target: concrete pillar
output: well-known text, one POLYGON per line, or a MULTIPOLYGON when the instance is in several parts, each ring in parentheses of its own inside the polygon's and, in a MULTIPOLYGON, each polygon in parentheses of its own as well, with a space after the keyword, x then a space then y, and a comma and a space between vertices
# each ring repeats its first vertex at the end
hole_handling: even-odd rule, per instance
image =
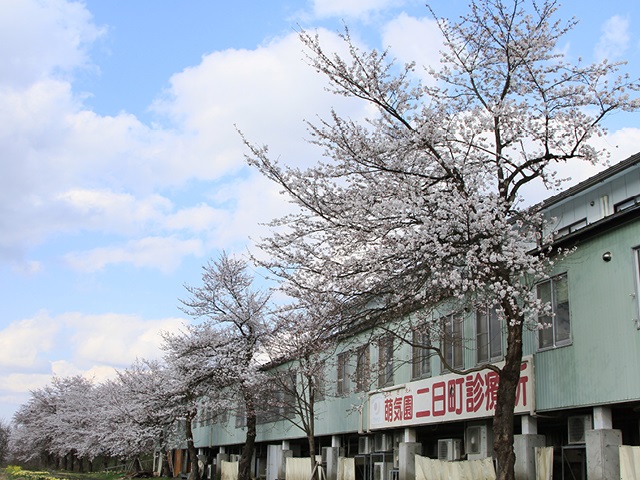
POLYGON ((593 423, 594 429, 598 430, 605 429, 612 430, 612 412, 610 407, 593 407, 593 423))
POLYGON ((608 429, 599 429, 595 430, 586 430, 586 437, 587 475, 589 480, 607 480, 620 478, 619 447, 622 443, 622 435, 620 430, 608 429))
POLYGON ((407 443, 414 443, 418 440, 417 439, 416 429, 412 428, 405 428, 403 434, 403 441, 407 443))
POLYGON ((289 447, 289 442, 287 441, 283 441, 282 460, 280 465, 280 469, 278 473, 278 479, 285 479, 286 477, 286 459, 288 458, 292 458, 293 456, 293 451, 289 449, 284 450, 284 446, 285 442, 289 447))
POLYGON ((415 468, 415 455, 422 455, 422 444, 414 442, 403 442, 399 444, 399 480, 415 480, 416 475, 415 468))
POLYGON ((338 475, 338 462, 340 455, 340 447, 326 447, 322 450, 326 450, 326 474, 327 480, 336 480, 338 475))
MULTIPOLYGON (((222 461, 229 461, 229 455, 225 453, 218 453, 216 456, 215 472, 214 475, 215 479, 218 480, 221 478, 222 472, 222 461)), ((224 447, 221 447, 220 450, 222 452, 224 451, 224 447)))
POLYGON ((529 415, 522 415, 521 418, 521 428, 523 436, 529 434, 534 435, 538 433, 537 426, 537 418, 533 416, 529 415))
POLYGON ((536 478, 536 458, 535 451, 536 447, 544 447, 546 443, 545 435, 531 434, 522 434, 520 435, 514 435, 514 450, 516 458, 515 467, 515 476, 516 480, 527 480, 536 478))

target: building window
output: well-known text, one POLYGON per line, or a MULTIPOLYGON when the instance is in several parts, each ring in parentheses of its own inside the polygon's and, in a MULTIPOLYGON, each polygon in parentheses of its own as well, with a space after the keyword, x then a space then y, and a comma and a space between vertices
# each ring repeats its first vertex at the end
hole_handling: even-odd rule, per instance
POLYGON ((349 363, 349 352, 344 352, 339 354, 337 358, 337 385, 336 387, 337 395, 344 395, 348 394, 350 389, 349 378, 349 373, 348 369, 349 363))
POLYGON ((640 328, 640 248, 633 249, 635 267, 636 285, 636 294, 637 306, 638 310, 636 320, 638 328, 640 328))
POLYGON ((386 336, 378 341, 378 387, 383 387, 393 385, 394 379, 393 350, 394 348, 393 336, 386 336))
POLYGON ((564 345, 569 344, 571 340, 571 328, 569 307, 568 284, 568 279, 566 274, 562 274, 554 277, 544 282, 537 285, 537 294, 538 298, 543 304, 547 304, 551 306, 551 313, 546 315, 542 314, 538 314, 538 323, 547 326, 539 330, 539 349, 551 348, 564 345))
POLYGON ((614 210, 616 213, 627 209, 628 208, 634 207, 636 205, 640 203, 640 195, 636 195, 628 198, 614 205, 614 210))
POLYGON ((463 318, 459 315, 453 314, 445 316, 441 320, 441 325, 443 337, 442 340, 442 353, 446 362, 451 369, 459 369, 464 368, 462 331, 463 323, 463 318))
POLYGON ((317 373, 311 376, 310 380, 312 383, 311 388, 313 388, 314 397, 314 401, 321 401, 325 400, 325 387, 326 389, 323 367, 324 369, 324 361, 321 367, 316 370, 317 373))
POLYGON ((235 427, 238 428, 242 428, 246 426, 247 422, 245 405, 242 403, 240 403, 236 412, 235 421, 235 427))
POLYGON ((369 390, 370 376, 370 358, 369 345, 367 344, 362 346, 357 350, 356 369, 355 375, 356 377, 356 389, 360 392, 369 390))
POLYGON ((587 226, 587 218, 582 218, 584 219, 579 220, 556 231, 554 237, 556 239, 570 234, 575 232, 587 226))
POLYGON ((431 365, 430 361, 431 355, 428 348, 430 345, 430 337, 426 325, 425 326, 415 329, 412 336, 412 378, 415 379, 423 378, 431 376, 431 365))
POLYGON ((296 372, 287 372, 282 380, 283 390, 281 393, 282 403, 279 412, 284 418, 291 418, 296 412, 296 408, 298 404, 298 397, 300 393, 298 390, 298 377, 296 372))
POLYGON ((484 363, 499 360, 503 357, 502 342, 502 326, 495 307, 490 308, 482 307, 476 311, 476 357, 477 363, 484 363))

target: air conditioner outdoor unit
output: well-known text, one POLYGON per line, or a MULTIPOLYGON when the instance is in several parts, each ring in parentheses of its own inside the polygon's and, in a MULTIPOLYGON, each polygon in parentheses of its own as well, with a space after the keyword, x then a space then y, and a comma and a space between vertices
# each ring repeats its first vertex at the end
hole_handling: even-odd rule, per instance
POLYGON ((572 416, 568 417, 568 444, 582 444, 586 442, 586 431, 592 429, 592 420, 591 415, 581 415, 577 416, 572 416))
POLYGON ((375 443, 374 447, 376 452, 385 452, 393 450, 393 435, 383 433, 379 433, 374 436, 375 443))
POLYGON ((478 460, 489 457, 492 446, 492 433, 487 424, 480 424, 467 426, 465 436, 465 451, 468 460, 478 460))
POLYGON ((372 438, 364 436, 360 436, 358 440, 358 454, 367 454, 372 453, 373 448, 371 439, 372 438))
POLYGON ((386 474, 387 466, 385 462, 375 462, 374 464, 373 475, 373 480, 386 480, 386 474))
POLYGON ((438 439, 438 460, 452 461, 461 459, 461 451, 462 441, 459 439, 438 439))

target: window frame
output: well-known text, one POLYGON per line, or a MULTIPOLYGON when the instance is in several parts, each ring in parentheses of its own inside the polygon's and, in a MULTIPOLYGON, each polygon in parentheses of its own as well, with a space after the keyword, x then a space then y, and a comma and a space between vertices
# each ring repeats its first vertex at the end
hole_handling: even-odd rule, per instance
POLYGON ((338 354, 337 359, 337 371, 336 394, 339 396, 343 396, 348 394, 350 390, 349 373, 350 352, 341 352, 343 353, 338 354))
POLYGON ((394 385, 394 337, 391 335, 386 335, 377 341, 378 348, 378 388, 382 388, 394 385))
POLYGON ((430 335, 427 324, 425 324, 417 328, 413 329, 412 336, 412 379, 417 379, 428 378, 432 376, 431 359, 431 352, 427 349, 431 344, 430 335))
POLYGON ((555 231, 554 235, 554 239, 558 239, 573 233, 584 228, 588 226, 587 218, 586 217, 565 226, 555 231))
POLYGON ((326 399, 325 391, 326 387, 324 367, 325 363, 322 361, 322 368, 318 368, 315 374, 311 376, 311 381, 314 383, 309 387, 313 389, 314 395, 314 402, 318 402, 323 401, 326 399))
POLYGON ((614 205, 614 213, 618 213, 630 208, 634 207, 640 203, 640 195, 636 195, 627 198, 619 202, 614 205))
POLYGON ((247 426, 247 422, 246 407, 243 402, 240 402, 237 409, 235 413, 235 429, 241 429, 247 426))
POLYGON ((369 390, 370 382, 370 353, 369 344, 364 344, 357 349, 356 354, 356 365, 355 374, 356 380, 355 391, 360 392, 369 390))
POLYGON ((504 358, 503 331, 503 323, 499 318, 496 306, 489 307, 484 305, 476 308, 474 316, 476 364, 484 364, 499 361, 504 358), (493 348, 495 345, 496 335, 499 335, 499 351, 494 352, 493 348), (481 346, 486 349, 486 356, 483 358, 479 357, 482 351, 481 346), (480 331, 480 326, 486 327, 483 331, 480 331), (481 336, 486 338, 481 339, 481 336))
POLYGON ((635 319, 636 323, 636 328, 640 330, 640 246, 637 246, 632 249, 633 255, 633 261, 634 265, 633 269, 634 273, 635 289, 636 313, 635 319))
POLYGON ((297 399, 299 394, 298 389, 298 373, 294 371, 292 372, 286 372, 282 381, 284 385, 286 385, 281 394, 282 404, 278 412, 283 418, 291 418, 295 415, 297 399))
MULTIPOLYGON (((441 345, 441 351, 442 355, 451 368, 455 370, 463 369, 465 364, 463 343, 464 325, 464 316, 458 313, 454 313, 443 316, 439 320, 442 334, 441 345)), ((448 371, 450 370, 443 364, 443 371, 448 371)))
POLYGON ((542 286, 549 285, 549 300, 543 299, 546 302, 550 302, 551 306, 551 311, 549 315, 538 313, 537 318, 538 324, 545 323, 549 323, 551 327, 542 328, 538 329, 537 342, 538 351, 543 351, 563 347, 572 344, 572 334, 571 307, 569 288, 568 272, 564 272, 550 277, 544 281, 536 284, 536 295, 540 301, 540 292, 542 286), (568 326, 566 338, 558 338, 559 319, 558 312, 558 285, 561 281, 565 282, 566 298, 560 305, 566 304, 566 319, 565 321, 568 326), (547 337, 551 331, 550 341, 545 338, 543 343, 543 336, 547 337), (540 320, 545 318, 546 321, 540 320))

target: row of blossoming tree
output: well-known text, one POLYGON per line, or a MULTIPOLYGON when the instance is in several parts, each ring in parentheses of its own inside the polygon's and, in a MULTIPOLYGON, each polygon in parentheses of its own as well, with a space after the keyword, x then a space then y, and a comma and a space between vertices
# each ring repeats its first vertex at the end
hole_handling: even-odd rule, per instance
MULTIPOLYGON (((50 385, 31 392, 31 397, 14 415, 10 440, 11 456, 16 461, 66 469, 83 469, 86 462, 92 470, 96 458, 106 467, 111 459, 125 461, 125 467, 143 468, 140 457, 185 446, 189 453, 191 480, 197 480, 203 472, 198 463, 198 451, 194 444, 193 428, 198 417, 218 421, 233 414, 243 417, 246 437, 239 463, 239 479, 249 479, 259 416, 290 422, 307 434, 310 452, 314 452, 314 426, 316 398, 325 392, 320 380, 323 376, 327 354, 336 337, 325 330, 327 323, 310 309, 274 307, 269 290, 256 288, 246 260, 223 255, 203 266, 201 286, 186 286, 189 296, 181 301, 183 311, 197 321, 186 325, 180 333, 163 335, 161 347, 164 354, 160 360, 138 360, 112 380, 96 383, 81 376, 55 377, 50 385)), ((164 473, 179 474, 167 463, 164 473)))
MULTIPOLYGON (((433 16, 445 40, 440 69, 426 68, 432 80, 422 85, 415 73, 416 64, 397 67, 385 52, 363 51, 345 29, 345 57, 325 50, 319 37, 302 30, 300 37, 312 66, 327 77, 334 93, 370 103, 372 117, 360 122, 334 114, 309 127, 311 142, 321 148, 326 159, 305 170, 274 162, 267 149, 246 139, 249 163, 282 187, 299 211, 274 222, 272 234, 259 245, 269 260, 259 262, 281 280, 281 288, 294 302, 278 312, 271 310, 267 293, 252 291, 245 264, 225 257, 204 267, 203 287, 188 287, 190 297, 182 303, 187 314, 204 321, 186 328, 182 335, 166 336, 164 363, 140 362, 111 382, 93 387, 80 378, 58 380, 40 391, 16 414, 16 441, 53 454, 131 454, 168 434, 178 420, 187 424, 185 440, 193 451, 190 425, 203 401, 219 411, 232 408, 229 399, 241 399, 247 416, 247 439, 240 463, 240 478, 247 480, 260 403, 254 395, 266 372, 258 356, 275 352, 273 359, 297 355, 311 407, 299 411, 313 453, 313 396, 316 391, 318 366, 309 362, 333 335, 347 334, 354 325, 394 329, 389 321, 410 314, 422 325, 432 309, 453 298, 459 308, 481 305, 495 309, 506 330, 506 356, 502 368, 486 364, 500 376, 493 435, 500 480, 514 478, 513 413, 522 357, 522 337, 525 327, 542 328, 536 321, 550 310, 535 294, 535 284, 547 275, 549 261, 559 253, 542 233, 548 231, 540 211, 523 207, 522 190, 535 180, 557 188, 556 164, 571 161, 601 162, 604 155, 588 144, 591 138, 606 133, 601 122, 613 112, 638 110, 640 102, 628 94, 639 89, 639 82, 617 74, 621 63, 572 64, 565 61, 558 42, 576 23, 556 20, 556 1, 472 0, 468 13, 455 22, 433 16), (109 425, 136 426, 125 434, 110 435, 109 425), (83 396, 102 406, 93 409, 83 396)), ((284 389, 288 382, 267 381, 268 385, 284 389)), ((432 340, 443 332, 435 325, 432 340)), ((425 347, 438 351, 437 340, 425 347)))

